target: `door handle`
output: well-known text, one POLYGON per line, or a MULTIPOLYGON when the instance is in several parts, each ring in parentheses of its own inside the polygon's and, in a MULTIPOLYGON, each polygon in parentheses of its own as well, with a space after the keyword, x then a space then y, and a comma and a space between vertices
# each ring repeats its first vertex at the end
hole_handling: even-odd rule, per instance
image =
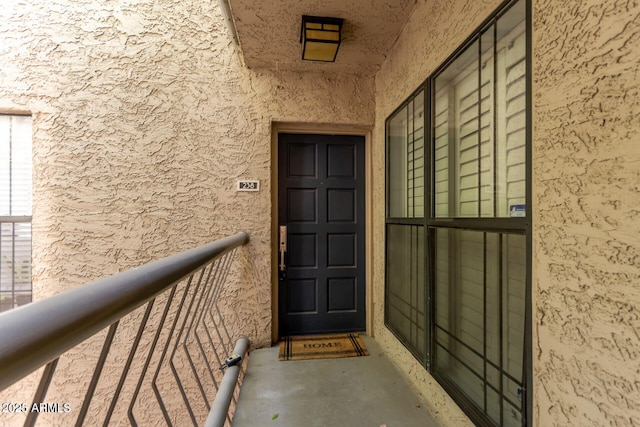
POLYGON ((279 243, 280 261, 279 268, 281 272, 284 272, 286 268, 285 263, 284 257, 287 250, 287 226, 279 226, 279 243))

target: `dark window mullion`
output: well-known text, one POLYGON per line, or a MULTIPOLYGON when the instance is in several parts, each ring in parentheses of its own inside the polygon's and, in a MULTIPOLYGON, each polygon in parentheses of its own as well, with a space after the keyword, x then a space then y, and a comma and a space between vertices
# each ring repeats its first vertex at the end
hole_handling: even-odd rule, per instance
POLYGON ((482 201, 481 197, 482 179, 481 173, 482 167, 482 150, 481 152, 482 144, 481 136, 482 130, 482 125, 481 121, 482 115, 482 110, 481 106, 482 102, 482 74, 481 70, 482 64, 482 40, 481 33, 479 33, 477 43, 478 47, 477 58, 477 81, 478 87, 476 92, 477 104, 477 132, 476 136, 477 140, 477 174, 478 178, 477 193, 477 210, 476 217, 482 217, 482 201))
MULTIPOLYGON (((456 237, 457 233, 451 229, 447 229, 448 251, 448 275, 449 281, 448 285, 450 290, 449 295, 448 316, 449 328, 456 339, 453 344, 459 347, 459 341, 457 337, 459 334, 458 328, 460 323, 458 320, 459 315, 458 310, 458 302, 462 294, 461 290, 460 271, 458 267, 460 260, 460 249, 459 241, 456 237)), ((453 351, 457 353, 457 348, 453 351)))
POLYGON ((487 311, 487 253, 488 250, 487 245, 487 233, 483 233, 483 362, 483 379, 484 385, 483 389, 484 393, 484 412, 488 414, 487 391, 487 387, 488 383, 487 378, 487 311))
POLYGON ((504 279, 503 274, 503 235, 501 234, 498 240, 498 280, 499 294, 500 298, 498 303, 499 307, 498 311, 499 323, 499 347, 500 351, 499 356, 499 366, 500 364, 499 377, 500 403, 500 425, 504 424, 504 349, 503 345, 504 341, 503 309, 504 311, 503 298, 504 298, 503 291, 504 291, 503 284, 504 279))
MULTIPOLYGON (((424 100, 424 126, 425 166, 424 181, 425 195, 424 199, 425 209, 424 213, 425 219, 425 226, 428 227, 435 210, 435 176, 431 180, 431 176, 435 168, 435 133, 432 127, 432 123, 435 123, 435 102, 433 94, 435 92, 433 88, 434 84, 434 79, 428 79, 424 86, 425 87, 424 100)), ((427 247, 427 253, 429 252, 427 247)))
POLYGON ((434 158, 433 150, 434 144, 432 140, 434 136, 431 128, 432 114, 434 114, 432 95, 432 91, 430 83, 425 83, 423 90, 423 159, 424 157, 423 166, 424 170, 423 175, 423 228, 424 248, 423 261, 425 265, 423 281, 424 293, 424 318, 426 324, 424 330, 425 354, 423 364, 429 372, 432 365, 432 342, 434 323, 432 304, 433 299, 433 289, 436 286, 429 286, 433 283, 433 267, 431 253, 433 245, 429 228, 429 221, 431 217, 434 201, 432 198, 435 192, 432 188, 431 172, 432 170, 432 162, 434 158))
POLYGON ((387 218, 385 222, 387 223, 385 224, 406 225, 420 225, 420 226, 424 225, 424 218, 420 217, 421 218, 387 218))
POLYGON ((409 164, 410 152, 409 148, 410 144, 409 139, 409 125, 410 105, 412 105, 413 100, 409 100, 406 110, 405 131, 406 138, 405 136, 406 155, 405 164, 406 178, 405 176, 406 183, 405 216, 410 217, 409 210, 410 205, 409 202, 409 187, 410 189, 409 180, 409 175, 410 171, 409 164))
POLYGON ((526 50, 525 54, 526 62, 526 83, 526 138, 525 142, 526 180, 526 205, 525 209, 527 221, 526 251, 527 255, 526 261, 525 308, 525 338, 523 356, 524 360, 522 381, 523 385, 523 395, 522 400, 524 408, 524 420, 528 426, 533 416, 533 394, 530 388, 533 384, 533 368, 532 331, 533 327, 532 310, 532 231, 531 223, 532 205, 532 113, 533 98, 532 93, 533 66, 531 58, 532 46, 532 0, 525 0, 525 11, 526 50))
POLYGON ((497 105, 497 96, 498 88, 497 90, 498 69, 497 32, 497 25, 495 22, 493 25, 493 100, 493 109, 492 113, 493 119, 493 150, 494 154, 493 159, 493 179, 494 183, 493 196, 493 207, 494 217, 499 216, 498 207, 498 176, 497 172, 498 168, 498 154, 497 131, 498 126, 497 105))
POLYGON ((415 226, 412 229, 412 247, 416 250, 412 257, 414 265, 412 281, 415 299, 415 301, 412 307, 415 312, 415 321, 414 325, 415 331, 415 340, 416 344, 419 344, 419 333, 420 327, 419 323, 420 313, 420 307, 418 303, 420 299, 420 284, 418 280, 419 276, 419 266, 420 260, 419 256, 420 252, 419 247, 420 232, 419 227, 415 226))
POLYGON ((481 231, 486 231, 505 232, 517 234, 525 234, 527 221, 526 218, 434 218, 429 221, 429 225, 433 227, 465 229, 481 231))

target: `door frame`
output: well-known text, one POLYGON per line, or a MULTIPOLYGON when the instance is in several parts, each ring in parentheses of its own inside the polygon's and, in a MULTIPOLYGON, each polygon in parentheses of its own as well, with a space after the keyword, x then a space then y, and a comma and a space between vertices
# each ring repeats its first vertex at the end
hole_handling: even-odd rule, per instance
POLYGON ((333 135, 352 135, 363 136, 365 140, 365 240, 365 277, 366 285, 365 298, 366 334, 372 337, 373 333, 373 252, 373 211, 372 207, 373 201, 371 137, 371 126, 309 123, 272 122, 271 131, 271 173, 270 177, 271 185, 271 319, 271 340, 275 343, 279 338, 279 305, 278 248, 278 139, 278 133, 333 135))

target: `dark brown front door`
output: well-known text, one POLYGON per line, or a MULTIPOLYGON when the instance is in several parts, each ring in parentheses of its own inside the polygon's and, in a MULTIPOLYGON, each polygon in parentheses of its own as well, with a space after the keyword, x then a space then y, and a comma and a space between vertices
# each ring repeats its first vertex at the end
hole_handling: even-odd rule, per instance
POLYGON ((287 227, 286 239, 287 249, 284 258, 285 271, 280 271, 279 290, 279 315, 280 335, 324 333, 365 330, 365 235, 364 136, 334 135, 282 134, 278 136, 279 200, 279 225, 287 227))

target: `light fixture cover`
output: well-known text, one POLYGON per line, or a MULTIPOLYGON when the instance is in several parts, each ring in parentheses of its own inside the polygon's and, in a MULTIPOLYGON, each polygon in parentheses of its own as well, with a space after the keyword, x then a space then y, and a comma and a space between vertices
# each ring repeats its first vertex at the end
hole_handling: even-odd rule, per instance
POLYGON ((301 41, 302 45, 302 59, 305 60, 329 62, 334 62, 341 42, 341 30, 343 23, 343 19, 311 16, 304 15, 302 18, 301 41))

